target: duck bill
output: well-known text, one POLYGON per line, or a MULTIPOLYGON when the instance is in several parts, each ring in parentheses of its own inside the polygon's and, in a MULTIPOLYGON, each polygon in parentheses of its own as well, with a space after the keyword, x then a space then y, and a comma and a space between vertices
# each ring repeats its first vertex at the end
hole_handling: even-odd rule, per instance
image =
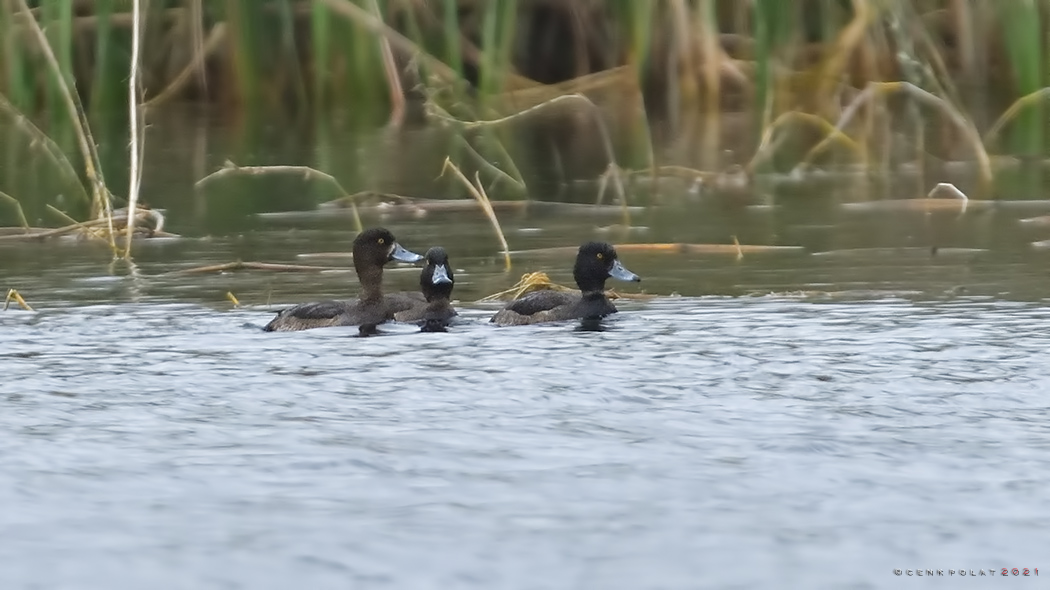
POLYGON ((431 280, 432 284, 452 284, 453 282, 448 273, 448 269, 445 264, 435 266, 431 280))
POLYGON ((624 281, 631 282, 638 282, 641 280, 639 276, 629 271, 621 264, 619 260, 615 260, 612 267, 609 272, 609 275, 613 278, 624 281))
POLYGON ((389 256, 389 259, 409 263, 417 262, 423 259, 423 256, 417 254, 404 249, 399 243, 395 242, 394 243, 389 256))

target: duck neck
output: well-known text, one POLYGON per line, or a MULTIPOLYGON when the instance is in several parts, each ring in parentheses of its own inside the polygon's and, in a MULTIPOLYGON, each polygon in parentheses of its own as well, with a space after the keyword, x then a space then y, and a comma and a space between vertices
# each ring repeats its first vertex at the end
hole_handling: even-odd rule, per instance
POLYGON ((583 300, 592 300, 605 299, 605 280, 601 279, 597 280, 581 277, 578 273, 576 279, 577 285, 581 291, 583 300))
POLYGON ((446 301, 450 299, 452 290, 450 285, 443 284, 440 286, 436 285, 424 284, 421 290, 424 296, 425 300, 429 302, 434 301, 446 301))
POLYGON ((604 289, 583 291, 581 299, 579 303, 579 313, 583 319, 597 319, 616 312, 615 308, 606 296, 604 289))
POLYGON ((596 289, 583 289, 581 295, 583 300, 588 301, 603 300, 607 298, 604 290, 603 286, 596 289))
POLYGON ((367 301, 381 300, 383 296, 381 287, 382 283, 383 268, 369 266, 365 268, 356 268, 361 287, 360 299, 367 301))

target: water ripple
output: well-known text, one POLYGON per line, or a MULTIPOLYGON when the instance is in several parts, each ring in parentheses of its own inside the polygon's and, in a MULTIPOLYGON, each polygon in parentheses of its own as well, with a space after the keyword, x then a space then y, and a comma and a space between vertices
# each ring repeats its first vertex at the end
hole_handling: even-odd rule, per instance
POLYGON ((464 309, 465 322, 447 334, 421 334, 400 326, 377 338, 357 338, 352 328, 269 335, 258 330, 270 314, 251 311, 219 313, 193 305, 114 305, 0 314, 0 474, 2 587, 139 588, 164 580, 173 587, 262 588, 321 587, 476 588, 896 587, 893 567, 1043 567, 1050 443, 1050 310, 1027 304, 960 299, 946 304, 891 300, 819 304, 780 298, 672 298, 624 305, 602 331, 579 331, 568 325, 497 329, 485 322, 491 309, 464 309))

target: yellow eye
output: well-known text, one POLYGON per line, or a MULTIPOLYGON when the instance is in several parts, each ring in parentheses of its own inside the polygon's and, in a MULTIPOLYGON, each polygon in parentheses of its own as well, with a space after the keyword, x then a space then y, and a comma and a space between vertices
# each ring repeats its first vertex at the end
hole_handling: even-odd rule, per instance
POLYGON ((598 258, 596 259, 602 260, 604 259, 604 255, 601 253, 597 253, 596 257, 598 258))
POLYGON ((385 240, 384 238, 380 238, 376 241, 378 241, 378 244, 382 245, 385 244, 385 240))

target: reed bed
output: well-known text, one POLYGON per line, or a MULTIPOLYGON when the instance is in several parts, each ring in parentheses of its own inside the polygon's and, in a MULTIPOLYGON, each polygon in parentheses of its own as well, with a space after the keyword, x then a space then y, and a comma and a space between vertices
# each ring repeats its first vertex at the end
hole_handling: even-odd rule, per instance
MULTIPOLYGON (((1044 57, 1050 49, 1050 2, 1034 0, 753 0, 575 0, 150 0, 0 0, 0 117, 21 124, 0 128, 43 154, 91 202, 83 223, 106 220, 106 232, 92 231, 118 255, 113 208, 122 203, 137 212, 148 123, 175 102, 198 101, 235 117, 325 118, 340 111, 367 125, 445 125, 458 134, 444 169, 463 172, 441 181, 454 197, 467 192, 491 219, 507 261, 509 249, 496 220, 494 186, 506 197, 529 197, 529 173, 517 164, 512 144, 522 122, 576 130, 569 146, 554 146, 552 168, 537 173, 558 175, 565 150, 591 154, 601 160, 595 174, 595 204, 611 186, 629 224, 628 205, 639 185, 674 178, 691 179, 704 190, 749 189, 765 175, 805 176, 816 170, 858 167, 867 174, 888 174, 905 165, 924 169, 929 160, 967 163, 975 172, 973 199, 995 197, 996 162, 1004 158, 1046 159, 1045 100, 1050 94, 1044 57), (93 137, 93 129, 114 112, 126 116, 127 157, 118 177, 128 176, 127 195, 114 195, 95 146, 117 139, 93 137), (673 147, 657 156, 653 146, 657 134, 673 147)), ((306 168, 355 207, 357 193, 344 190, 326 161, 306 168)), ((921 177, 914 196, 922 196, 944 178, 921 177)), ((24 199, 6 176, 0 180, 7 201, 24 199)), ((124 257, 130 257, 135 223, 125 224, 124 257)), ((206 182, 255 170, 232 166, 206 182)))

